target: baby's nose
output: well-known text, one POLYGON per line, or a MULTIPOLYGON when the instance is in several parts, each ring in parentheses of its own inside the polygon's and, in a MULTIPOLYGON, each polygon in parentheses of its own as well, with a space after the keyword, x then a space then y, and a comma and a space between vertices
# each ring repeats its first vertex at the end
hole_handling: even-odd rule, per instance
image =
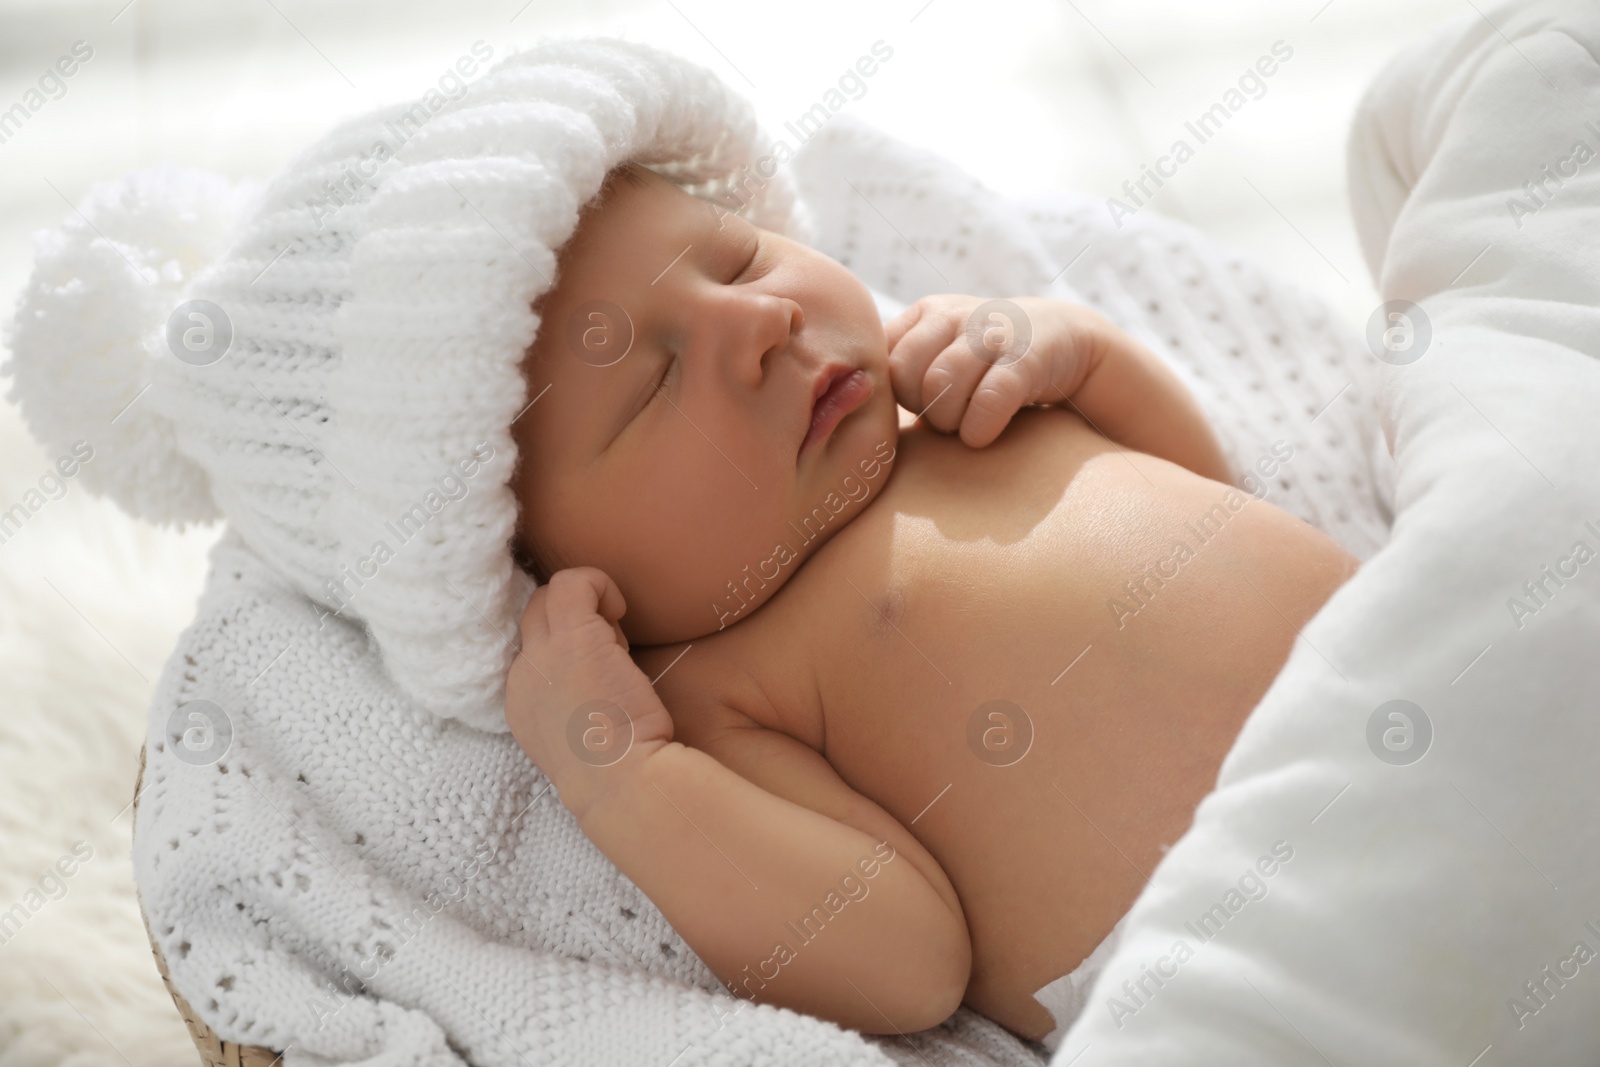
POLYGON ((803 325, 804 313, 798 302, 786 297, 763 293, 726 291, 710 311, 710 328, 725 357, 736 362, 739 371, 757 381, 764 372, 767 357, 787 346, 803 325))

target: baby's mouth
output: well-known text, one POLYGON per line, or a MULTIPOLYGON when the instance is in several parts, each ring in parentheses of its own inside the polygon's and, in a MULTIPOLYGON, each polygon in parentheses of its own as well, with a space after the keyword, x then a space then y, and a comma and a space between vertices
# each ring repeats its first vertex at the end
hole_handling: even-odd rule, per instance
POLYGON ((808 430, 800 446, 800 452, 825 439, 845 416, 865 402, 875 388, 872 378, 864 369, 835 366, 829 368, 817 383, 808 430))

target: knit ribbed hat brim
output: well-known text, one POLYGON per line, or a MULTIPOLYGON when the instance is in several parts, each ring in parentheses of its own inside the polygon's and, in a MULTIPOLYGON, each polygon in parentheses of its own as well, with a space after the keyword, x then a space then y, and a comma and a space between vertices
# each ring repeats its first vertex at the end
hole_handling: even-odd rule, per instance
POLYGON ((633 159, 766 228, 805 240, 807 226, 786 173, 773 170, 750 104, 706 69, 651 46, 613 39, 552 40, 498 62, 453 101, 436 92, 341 123, 260 189, 165 165, 97 186, 59 228, 38 236, 36 263, 10 329, 12 392, 35 436, 56 452, 87 439, 97 451, 82 480, 143 519, 180 524, 225 517, 263 557, 323 608, 365 621, 396 684, 425 710, 487 730, 504 730, 504 682, 533 580, 513 564, 510 545, 519 509, 509 484, 518 456, 510 425, 530 401, 520 366, 541 325, 532 304, 554 284, 558 254, 611 167, 633 159))

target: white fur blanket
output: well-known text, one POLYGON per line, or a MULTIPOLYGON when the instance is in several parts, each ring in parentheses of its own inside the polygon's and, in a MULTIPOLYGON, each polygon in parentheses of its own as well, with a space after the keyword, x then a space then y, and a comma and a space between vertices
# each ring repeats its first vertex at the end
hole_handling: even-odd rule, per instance
MULTIPOLYGON (((216 532, 161 533, 128 517, 107 500, 92 499, 73 478, 44 484, 37 509, 0 547, 0 843, 0 1067, 87 1067, 91 1064, 163 1067, 194 1062, 193 1046, 153 965, 137 907, 129 855, 132 820, 129 808, 144 730, 141 714, 178 630, 190 621, 205 574, 205 551, 216 532)), ((34 488, 57 461, 32 442, 14 408, 0 408, 0 464, 19 495, 34 488)))
POLYGON ((1396 56, 1368 91, 1350 138, 1349 185, 1365 255, 1386 299, 1414 302, 1379 327, 1396 330, 1378 406, 1398 469, 1393 537, 1306 627, 1292 658, 1247 723, 1189 833, 1169 852, 1130 915, 1122 941, 1053 1062, 1091 1065, 1402 1063, 1419 1067, 1600 1063, 1600 716, 1596 642, 1600 619, 1600 443, 1589 422, 1600 409, 1600 65, 1600 8, 1578 0, 1527 0, 1463 14, 1396 56))

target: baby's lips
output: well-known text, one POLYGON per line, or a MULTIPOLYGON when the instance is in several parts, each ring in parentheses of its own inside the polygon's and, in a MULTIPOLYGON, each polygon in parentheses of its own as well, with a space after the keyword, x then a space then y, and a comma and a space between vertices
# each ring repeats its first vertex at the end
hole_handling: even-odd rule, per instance
POLYGON ((836 371, 830 371, 824 380, 828 388, 814 402, 806 434, 800 446, 802 452, 808 447, 829 437, 840 422, 869 399, 876 387, 871 374, 863 368, 842 368, 836 371))

